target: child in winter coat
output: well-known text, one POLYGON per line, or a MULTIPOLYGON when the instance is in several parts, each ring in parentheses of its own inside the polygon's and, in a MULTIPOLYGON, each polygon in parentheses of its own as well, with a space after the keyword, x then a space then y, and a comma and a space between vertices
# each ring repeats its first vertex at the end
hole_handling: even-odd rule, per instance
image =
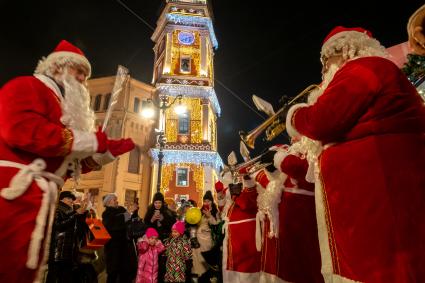
POLYGON ((191 248, 189 239, 184 235, 185 229, 185 223, 182 221, 177 221, 172 227, 171 238, 166 239, 165 243, 167 260, 166 267, 165 282, 185 282, 186 261, 191 258, 191 248))
POLYGON ((158 232, 153 228, 147 228, 145 235, 137 244, 138 252, 138 268, 136 280, 136 283, 154 283, 158 282, 158 255, 165 250, 165 248, 161 241, 158 238, 158 232))

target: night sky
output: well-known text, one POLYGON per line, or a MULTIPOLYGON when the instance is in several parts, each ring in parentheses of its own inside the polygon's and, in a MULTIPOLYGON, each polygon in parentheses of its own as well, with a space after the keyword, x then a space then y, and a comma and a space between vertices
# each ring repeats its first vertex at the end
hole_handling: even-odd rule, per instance
MULTIPOLYGON (((406 25, 411 14, 422 5, 424 1, 341 1, 337 2, 321 1, 313 6, 306 1, 284 1, 213 0, 214 26, 219 45, 215 53, 215 88, 222 110, 222 115, 218 121, 218 137, 219 153, 226 164, 228 155, 233 149, 239 156, 239 130, 249 131, 261 123, 264 119, 239 100, 237 96, 251 107, 255 108, 250 97, 255 94, 272 103, 277 109, 279 98, 283 95, 293 96, 312 83, 319 83, 321 66, 319 56, 322 41, 329 31, 337 25, 358 26, 369 29, 382 44, 387 47, 407 41, 406 25)), ((18 75, 31 75, 40 57, 48 55, 61 39, 66 39, 81 48, 92 63, 93 77, 115 75, 118 63, 127 66, 135 79, 151 84, 154 53, 152 49, 154 45, 150 38, 163 4, 158 0, 75 0, 71 1, 1 1, 0 84, 18 75), (128 11, 121 3, 131 9, 137 16, 128 11)), ((251 156, 254 156, 268 147, 260 138, 251 156)), ((280 136, 274 143, 286 142, 285 136, 280 136)))

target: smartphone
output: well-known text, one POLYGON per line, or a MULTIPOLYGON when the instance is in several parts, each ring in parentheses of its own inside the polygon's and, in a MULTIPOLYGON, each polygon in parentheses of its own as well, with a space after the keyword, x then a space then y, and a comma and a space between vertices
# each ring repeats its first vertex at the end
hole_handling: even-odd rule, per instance
POLYGON ((204 204, 203 206, 203 210, 209 211, 210 209, 210 205, 208 204, 204 204))

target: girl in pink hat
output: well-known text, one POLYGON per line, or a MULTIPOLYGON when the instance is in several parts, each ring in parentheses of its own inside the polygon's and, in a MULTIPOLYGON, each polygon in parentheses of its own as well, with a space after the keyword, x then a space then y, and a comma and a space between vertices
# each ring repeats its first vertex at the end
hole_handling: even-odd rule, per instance
POLYGON ((165 282, 185 282, 186 262, 188 260, 191 258, 191 248, 189 240, 184 234, 185 230, 185 223, 182 221, 177 221, 172 227, 171 237, 165 240, 166 252, 167 259, 166 263, 166 267, 165 282))
POLYGON ((138 268, 136 280, 136 283, 153 283, 158 282, 158 255, 165 250, 165 248, 161 241, 158 238, 158 232, 153 228, 149 228, 146 230, 145 237, 141 238, 137 245, 138 251, 138 268))

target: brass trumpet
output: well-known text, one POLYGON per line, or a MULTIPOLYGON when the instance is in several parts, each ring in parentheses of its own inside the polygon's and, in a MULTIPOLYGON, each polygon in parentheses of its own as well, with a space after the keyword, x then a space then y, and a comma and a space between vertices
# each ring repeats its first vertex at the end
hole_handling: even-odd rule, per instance
POLYGON ((289 106, 290 106, 300 98, 309 93, 314 89, 319 86, 316 84, 311 84, 301 92, 298 95, 288 102, 272 116, 271 116, 265 121, 256 128, 252 130, 248 133, 241 131, 239 133, 241 139, 246 145, 252 149, 254 149, 255 140, 257 139, 260 134, 266 131, 266 140, 269 141, 273 140, 274 138, 285 130, 285 118, 287 117, 282 117, 285 112, 287 111, 289 106))

